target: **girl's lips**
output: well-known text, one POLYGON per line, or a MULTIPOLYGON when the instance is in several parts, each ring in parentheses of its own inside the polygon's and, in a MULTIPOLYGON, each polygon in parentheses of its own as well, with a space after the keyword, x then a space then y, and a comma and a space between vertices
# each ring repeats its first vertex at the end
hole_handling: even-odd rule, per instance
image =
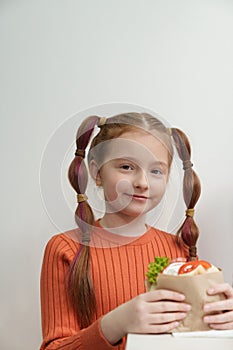
POLYGON ((133 199, 138 200, 144 201, 148 199, 148 197, 142 195, 130 194, 126 194, 133 199))
POLYGON ((146 196, 136 195, 131 195, 135 198, 147 199, 147 197, 146 196))

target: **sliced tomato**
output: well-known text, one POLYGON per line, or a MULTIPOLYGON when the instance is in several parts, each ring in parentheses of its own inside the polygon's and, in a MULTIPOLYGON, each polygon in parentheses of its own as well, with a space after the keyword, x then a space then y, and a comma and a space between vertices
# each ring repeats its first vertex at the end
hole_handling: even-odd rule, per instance
POLYGON ((197 260, 198 265, 202 265, 205 269, 211 268, 210 267, 213 265, 208 262, 204 260, 197 260))
POLYGON ((186 263, 181 266, 178 272, 178 274, 183 274, 188 273, 192 271, 198 267, 200 265, 201 265, 206 269, 210 268, 212 265, 208 262, 204 260, 196 260, 194 261, 190 261, 186 263))

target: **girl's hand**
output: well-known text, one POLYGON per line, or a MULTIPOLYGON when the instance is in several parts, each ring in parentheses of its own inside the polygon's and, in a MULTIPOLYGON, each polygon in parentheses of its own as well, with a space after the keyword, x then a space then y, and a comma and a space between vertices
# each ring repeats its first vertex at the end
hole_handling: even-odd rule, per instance
POLYGON ((166 290, 156 290, 142 294, 116 308, 102 318, 101 325, 103 333, 110 343, 114 344, 125 335, 128 333, 163 333, 171 331, 174 328, 178 326, 180 320, 184 319, 187 313, 192 307, 184 302, 185 296, 182 294, 166 290))
POLYGON ((205 304, 204 306, 204 310, 207 314, 211 313, 211 315, 204 316, 204 322, 208 324, 210 328, 221 330, 233 329, 233 289, 228 283, 219 284, 214 286, 206 292, 210 295, 215 295, 223 292, 227 299, 219 301, 205 304))

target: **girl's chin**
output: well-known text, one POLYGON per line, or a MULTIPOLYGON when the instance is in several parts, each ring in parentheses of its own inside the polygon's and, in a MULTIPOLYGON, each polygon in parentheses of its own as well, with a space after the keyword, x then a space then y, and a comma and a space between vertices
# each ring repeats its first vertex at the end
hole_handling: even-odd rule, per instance
POLYGON ((148 201, 143 198, 144 199, 138 198, 137 199, 130 201, 119 201, 118 203, 114 203, 112 206, 109 202, 106 206, 106 213, 109 214, 113 214, 117 216, 128 216, 133 218, 137 218, 138 217, 143 216, 153 209, 148 205, 148 201))
POLYGON ((145 216, 147 212, 140 210, 130 210, 124 209, 126 210, 119 211, 114 213, 115 215, 116 216, 124 218, 127 221, 132 221, 134 219, 139 219, 145 216))

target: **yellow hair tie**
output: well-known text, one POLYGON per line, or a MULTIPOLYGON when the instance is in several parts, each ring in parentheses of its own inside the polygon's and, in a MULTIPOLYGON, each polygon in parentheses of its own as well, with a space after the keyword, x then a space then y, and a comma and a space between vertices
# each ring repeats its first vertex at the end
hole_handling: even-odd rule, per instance
POLYGON ((98 124, 98 128, 99 127, 103 126, 106 122, 106 117, 100 117, 98 124))
POLYGON ((80 203, 86 201, 87 201, 88 197, 84 194, 77 194, 77 202, 80 203))
POLYGON ((167 128, 167 131, 170 136, 172 136, 172 129, 171 128, 167 128))
POLYGON ((194 215, 194 208, 190 208, 192 209, 187 209, 186 212, 186 216, 191 217, 195 216, 194 215))
POLYGON ((75 154, 75 156, 78 156, 82 158, 85 158, 85 150, 81 149, 76 149, 75 154))

